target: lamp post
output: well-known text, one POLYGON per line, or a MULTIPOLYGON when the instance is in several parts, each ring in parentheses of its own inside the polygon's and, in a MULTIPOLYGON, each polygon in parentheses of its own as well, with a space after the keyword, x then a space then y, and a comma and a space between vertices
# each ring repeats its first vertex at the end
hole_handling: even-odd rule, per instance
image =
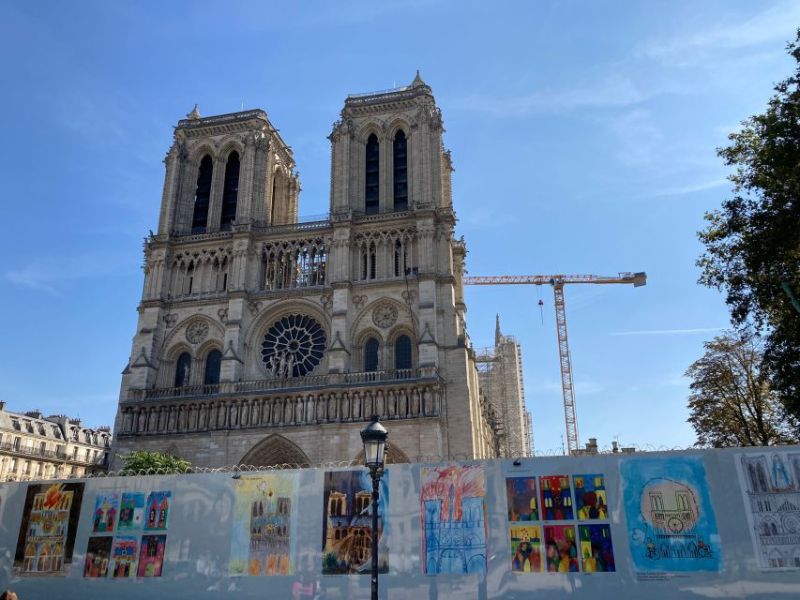
POLYGON ((386 448, 387 430, 379 423, 379 418, 376 414, 369 425, 360 432, 365 452, 365 464, 369 469, 373 485, 372 494, 371 552, 372 556, 371 583, 371 600, 378 600, 378 511, 379 483, 384 471, 384 465, 386 448))

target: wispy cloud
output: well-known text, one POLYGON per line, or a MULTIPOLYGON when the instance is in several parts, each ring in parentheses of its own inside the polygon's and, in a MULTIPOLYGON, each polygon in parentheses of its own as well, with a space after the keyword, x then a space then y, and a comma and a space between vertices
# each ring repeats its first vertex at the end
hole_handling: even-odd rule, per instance
POLYGON ((6 271, 5 278, 10 282, 18 286, 43 292, 57 297, 62 295, 63 287, 68 281, 108 275, 119 270, 120 265, 130 262, 130 257, 124 259, 107 255, 91 254, 84 254, 79 256, 69 257, 54 257, 49 259, 34 261, 18 268, 6 271))
POLYGON ((645 93, 631 79, 614 73, 589 83, 559 90, 549 89, 521 95, 508 97, 481 95, 472 95, 454 99, 448 103, 450 108, 484 113, 494 117, 519 117, 533 114, 570 112, 577 109, 630 106, 641 102, 647 98, 651 92, 645 93))
MULTIPOLYGON (((734 22, 721 25, 715 28, 697 31, 670 39, 654 40, 639 48, 638 55, 678 65, 694 63, 701 59, 706 52, 744 48, 777 40, 787 40, 794 37, 794 30, 800 18, 800 4, 793 0, 770 7, 742 22, 734 22)), ((782 48, 776 48, 776 52, 782 52, 782 48)))
POLYGON ((685 195, 697 192, 724 186, 729 183, 727 179, 723 178, 719 178, 711 180, 705 181, 672 188, 667 188, 650 195, 659 197, 664 196, 674 196, 685 195))
POLYGON ((615 336, 636 336, 681 335, 687 335, 703 333, 714 332, 724 329, 724 327, 713 327, 709 328, 695 328, 673 329, 647 330, 640 330, 617 332, 612 332, 608 335, 615 336))

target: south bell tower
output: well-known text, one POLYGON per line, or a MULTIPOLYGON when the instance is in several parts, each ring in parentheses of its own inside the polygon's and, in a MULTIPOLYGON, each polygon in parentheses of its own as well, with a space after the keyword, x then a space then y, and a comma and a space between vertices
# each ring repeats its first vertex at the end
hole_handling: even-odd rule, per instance
POLYGON ((174 142, 166 158, 166 174, 158 231, 146 241, 144 290, 130 361, 125 369, 115 429, 118 453, 138 449, 167 449, 201 466, 319 462, 357 459, 361 445, 358 432, 373 413, 380 415, 392 432, 391 461, 493 457, 498 450, 498 421, 490 402, 480 392, 474 357, 465 328, 462 276, 465 246, 455 238, 450 185, 451 163, 442 143, 442 119, 429 86, 417 75, 411 85, 384 92, 349 96, 330 136, 332 147, 330 215, 326 220, 297 222, 299 182, 291 152, 261 109, 205 118, 195 109, 176 126, 174 142))

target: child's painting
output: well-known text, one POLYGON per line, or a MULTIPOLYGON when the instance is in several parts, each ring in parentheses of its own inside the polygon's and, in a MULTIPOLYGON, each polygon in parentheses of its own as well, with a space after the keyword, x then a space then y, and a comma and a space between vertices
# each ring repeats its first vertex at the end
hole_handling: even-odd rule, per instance
POLYGON ((541 552, 541 524, 526 524, 524 525, 516 525, 509 527, 509 534, 511 546, 511 567, 513 572, 524 573, 536 573, 544 571, 541 552))
POLYGON ((109 535, 104 537, 90 537, 88 541, 86 555, 84 563, 84 569, 83 576, 87 578, 102 578, 106 577, 108 573, 111 554, 112 539, 109 535))
MULTIPOLYGON (((371 502, 372 482, 369 472, 361 469, 349 471, 331 471, 325 473, 323 504, 323 525, 322 548, 323 556, 322 573, 327 574, 370 573, 372 556, 372 506, 371 502)), ((389 480, 387 472, 381 479, 378 501, 378 544, 379 572, 388 572, 388 561, 389 553, 386 541, 386 524, 384 519, 389 501, 389 480)))
POLYGON ((235 500, 229 566, 229 574, 239 576, 289 575, 293 572, 293 541, 296 535, 296 473, 284 473, 278 472, 261 475, 243 476, 235 481, 235 500))
POLYGON ((556 475, 554 476, 544 476, 539 478, 539 483, 541 498, 542 519, 548 521, 572 520, 574 518, 573 511, 573 507, 569 477, 565 475, 556 475))
POLYGON ((135 492, 133 493, 123 493, 121 499, 118 526, 119 531, 139 530, 143 527, 145 498, 144 493, 135 492))
POLYGON ((95 502, 95 509, 93 515, 93 524, 92 533, 109 533, 114 531, 115 522, 119 511, 119 495, 115 493, 97 494, 95 502))
POLYGON ((623 461, 621 467, 625 506, 632 558, 638 572, 665 572, 718 571, 721 566, 721 546, 714 513, 706 484, 705 471, 701 457, 675 456, 659 458, 632 458, 623 461))
POLYGON ((423 572, 427 574, 458 573, 485 573, 487 566, 486 560, 488 535, 485 498, 486 492, 484 471, 482 465, 451 465, 447 466, 421 468, 421 502, 423 537, 423 572))
POLYGON ((615 572, 615 564, 611 537, 610 526, 603 524, 594 524, 588 525, 582 524, 578 526, 581 556, 581 570, 588 573, 595 572, 615 572))
POLYGON ((137 574, 138 577, 159 577, 162 575, 167 535, 142 535, 137 574))
POLYGON ((574 525, 545 525, 544 530, 544 539, 547 571, 553 573, 579 572, 578 553, 574 525))
POLYGON ((159 491, 157 492, 152 492, 148 495, 147 499, 145 515, 146 515, 145 530, 166 530, 168 525, 168 518, 170 505, 171 491, 159 491))
POLYGON ((112 578, 134 578, 136 575, 136 571, 138 543, 137 537, 131 536, 116 536, 112 547, 111 556, 111 568, 112 578))
POLYGON ((506 479, 506 491, 508 514, 508 522, 535 521, 539 521, 539 515, 536 488, 536 481, 535 477, 510 477, 506 479))
POLYGON ((608 519, 608 508, 604 476, 600 474, 573 475, 573 480, 575 492, 575 502, 577 510, 578 520, 608 519))
POLYGON ((14 568, 17 575, 32 576, 65 574, 72 559, 84 487, 84 483, 60 483, 32 484, 28 486, 16 549, 14 568))

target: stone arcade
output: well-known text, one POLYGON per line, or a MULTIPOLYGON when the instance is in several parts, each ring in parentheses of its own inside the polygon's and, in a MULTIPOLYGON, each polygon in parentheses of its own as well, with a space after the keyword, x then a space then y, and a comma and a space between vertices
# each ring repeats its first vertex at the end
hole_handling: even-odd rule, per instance
MULTIPOLYGON (((527 429, 525 423, 503 424, 496 403, 481 391, 475 357, 466 329, 463 284, 465 243, 454 238, 455 215, 451 197, 451 159, 442 142, 442 118, 429 86, 417 75, 411 85, 384 92, 349 96, 331 134, 332 152, 330 214, 326 220, 298 222, 299 180, 292 153, 261 109, 203 118, 196 109, 178 123, 168 155, 158 231, 146 240, 144 289, 129 364, 124 370, 115 431, 116 454, 138 449, 170 451, 199 466, 299 464, 357 460, 362 446, 358 433, 372 413, 382 416, 391 432, 389 461, 488 458, 503 454, 502 431, 527 429)), ((524 405, 514 413, 524 419, 524 405)))

